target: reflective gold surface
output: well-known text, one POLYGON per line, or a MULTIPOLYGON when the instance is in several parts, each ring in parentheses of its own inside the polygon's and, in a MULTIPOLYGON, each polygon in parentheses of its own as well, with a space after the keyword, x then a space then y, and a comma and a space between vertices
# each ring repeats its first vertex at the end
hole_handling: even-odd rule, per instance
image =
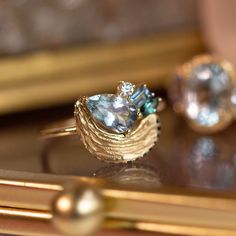
POLYGON ((42 166, 47 173, 67 174, 91 176, 97 176, 114 180, 119 178, 124 180, 133 174, 135 175, 134 170, 148 176, 146 180, 143 176, 143 181, 148 180, 150 176, 155 176, 158 185, 165 185, 191 187, 197 188, 225 190, 235 192, 235 158, 236 150, 234 150, 234 139, 235 125, 233 125, 222 133, 215 135, 199 135, 190 130, 184 121, 170 110, 159 113, 162 120, 162 135, 159 145, 155 146, 148 155, 133 164, 121 165, 115 167, 100 162, 93 159, 80 144, 77 138, 55 140, 43 148, 42 166), (127 174, 132 168, 131 175, 127 174))
POLYGON ((43 220, 38 217, 33 218, 29 215, 23 218, 14 213, 16 209, 34 212, 33 216, 37 216, 38 213, 51 214, 50 209, 52 199, 62 190, 65 183, 71 180, 91 185, 95 185, 102 190, 102 195, 106 200, 109 207, 106 210, 106 221, 103 228, 116 229, 136 229, 155 232, 172 233, 187 235, 235 235, 236 197, 235 154, 234 135, 236 130, 236 126, 232 125, 228 130, 214 136, 199 135, 190 130, 179 116, 168 109, 160 114, 162 121, 163 130, 159 145, 155 146, 148 155, 136 162, 118 165, 105 164, 91 157, 84 147, 80 145, 77 137, 71 138, 59 138, 46 143, 38 140, 38 129, 44 122, 48 123, 49 119, 37 121, 37 115, 30 121, 13 123, 9 120, 1 122, 5 127, 0 135, 1 141, 10 147, 6 152, 2 147, 0 159, 2 169, 23 171, 25 172, 0 171, 0 205, 4 207, 0 219, 8 223, 0 224, 0 232, 17 233, 23 235, 36 235, 39 231, 44 235, 52 235, 57 233, 48 220, 43 220), (18 224, 23 221, 28 222, 36 222, 31 224, 35 226, 33 231, 24 224, 18 224), (9 222, 18 226, 14 228, 9 226, 9 222), (37 172, 44 173, 38 176, 37 172), (45 227, 39 228, 42 223, 45 227), (12 213, 8 208, 14 209, 12 213))

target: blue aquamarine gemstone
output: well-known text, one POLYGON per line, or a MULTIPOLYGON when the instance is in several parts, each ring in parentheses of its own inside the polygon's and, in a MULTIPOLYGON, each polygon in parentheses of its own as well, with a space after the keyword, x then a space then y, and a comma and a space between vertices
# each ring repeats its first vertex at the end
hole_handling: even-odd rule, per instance
POLYGON ((89 97, 86 104, 90 112, 94 119, 98 121, 107 128, 118 133, 123 133, 128 131, 133 126, 137 119, 137 110, 135 106, 126 99, 120 96, 113 94, 104 94, 100 95, 97 95, 89 97))
POLYGON ((148 116, 149 115, 157 112, 158 102, 158 98, 154 97, 156 98, 149 98, 145 104, 141 107, 141 112, 144 116, 148 116))
POLYGON ((136 90, 134 92, 130 97, 131 102, 135 105, 135 107, 140 109, 147 101, 148 99, 152 97, 152 94, 148 88, 144 85, 141 86, 136 90))

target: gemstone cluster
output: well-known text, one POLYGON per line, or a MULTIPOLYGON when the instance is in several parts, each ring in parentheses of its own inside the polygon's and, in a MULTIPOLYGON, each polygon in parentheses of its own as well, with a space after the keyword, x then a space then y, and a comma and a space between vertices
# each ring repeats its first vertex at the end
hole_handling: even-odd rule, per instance
POLYGON ((157 113, 158 99, 154 94, 150 92, 146 85, 142 85, 136 89, 134 85, 128 82, 121 81, 117 88, 117 94, 102 94, 89 97, 86 104, 88 109, 92 115, 92 117, 104 126, 109 129, 117 133, 125 133, 132 129, 132 128, 140 116, 145 117, 153 113, 157 113))

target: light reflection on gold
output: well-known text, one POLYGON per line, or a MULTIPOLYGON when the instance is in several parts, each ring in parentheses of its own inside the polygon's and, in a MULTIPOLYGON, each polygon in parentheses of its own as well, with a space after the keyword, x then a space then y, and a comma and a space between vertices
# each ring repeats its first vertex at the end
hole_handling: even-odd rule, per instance
POLYGON ((62 212, 68 212, 72 207, 72 202, 70 198, 70 196, 67 196, 65 195, 59 199, 58 200, 56 203, 56 207, 61 209, 59 210, 62 212))
POLYGON ((22 187, 26 187, 42 189, 52 190, 59 191, 63 190, 62 186, 53 184, 36 183, 31 182, 17 181, 10 180, 0 179, 0 184, 5 185, 9 185, 22 187))
POLYGON ((235 211, 236 207, 236 203, 234 197, 226 199, 223 199, 213 194, 209 196, 209 192, 204 195, 204 191, 201 196, 194 196, 196 192, 187 191, 187 194, 180 193, 178 188, 175 189, 171 187, 167 188, 161 188, 155 193, 151 193, 145 192, 120 190, 110 189, 106 189, 102 190, 103 195, 110 198, 118 199, 122 199, 137 200, 145 202, 161 203, 173 205, 181 205, 193 207, 210 208, 214 209, 221 210, 235 211))
POLYGON ((49 212, 38 211, 23 209, 10 208, 4 207, 0 207, 0 215, 8 215, 12 217, 13 216, 18 216, 30 218, 35 218, 39 219, 50 220, 52 218, 52 214, 49 212))
POLYGON ((80 202, 78 202, 78 204, 76 206, 77 211, 80 212, 81 215, 85 215, 90 213, 91 211, 91 209, 96 209, 98 207, 98 203, 95 201, 94 200, 94 194, 95 193, 91 192, 88 191, 84 193, 84 195, 83 200, 82 198, 80 202))
POLYGON ((141 162, 131 162, 133 163, 121 164, 106 165, 94 172, 92 176, 94 177, 101 178, 113 181, 120 184, 139 188, 140 188, 141 185, 143 189, 147 189, 152 190, 159 188, 162 185, 160 176, 159 175, 159 170, 152 165, 145 164, 141 162))
POLYGON ((228 229, 230 230, 225 229, 209 228, 205 227, 193 226, 177 225, 173 224, 164 224, 152 223, 140 222, 136 222, 138 223, 134 223, 133 228, 135 229, 153 232, 166 233, 181 234, 195 236, 213 236, 211 235, 218 236, 226 236, 224 235, 231 236, 235 236, 235 231, 228 229))
POLYGON ((82 184, 73 183, 69 182, 65 187, 65 190, 60 193, 53 199, 52 203, 52 207, 53 217, 52 222, 56 229, 64 235, 84 235, 82 236, 90 235, 100 228, 103 222, 105 214, 104 213, 104 200, 97 189, 93 189, 91 186, 82 184))

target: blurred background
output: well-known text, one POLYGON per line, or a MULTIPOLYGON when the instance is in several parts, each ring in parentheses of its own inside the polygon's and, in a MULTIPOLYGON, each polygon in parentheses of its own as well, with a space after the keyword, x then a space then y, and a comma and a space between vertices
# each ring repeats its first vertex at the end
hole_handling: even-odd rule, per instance
POLYGON ((38 49, 53 48, 57 48, 74 45, 81 45, 85 43, 98 42, 110 43, 123 40, 153 34, 160 32, 166 32, 184 28, 196 28, 198 24, 197 1, 191 0, 180 0, 176 1, 170 0, 165 1, 161 0, 150 0, 146 1, 138 0, 133 0, 129 1, 125 0, 118 1, 112 0, 103 0, 99 1, 93 0, 41 0, 37 1, 19 0, 1 1, 0 16, 0 46, 1 54, 7 54, 27 52, 38 49))
POLYGON ((155 1, 127 0, 116 1, 112 0, 42 0, 36 1, 20 0, 2 0, 0 6, 0 114, 7 114, 73 103, 79 95, 110 91, 114 88, 119 80, 126 80, 136 83, 144 81, 156 89, 167 85, 170 74, 174 67, 191 56, 203 50, 199 26, 199 14, 197 1, 191 0, 166 1, 160 0, 155 1))
POLYGON ((53 107, 73 103, 79 95, 110 91, 116 85, 118 80, 126 80, 136 83, 144 81, 156 90, 168 87, 170 79, 176 66, 197 54, 206 51, 217 52, 234 62, 236 53, 234 48, 235 34, 233 30, 235 2, 231 0, 224 1, 220 0, 197 1, 193 0, 146 0, 123 0, 119 1, 111 0, 40 0, 36 1, 22 0, 1 0, 0 5, 0 114, 4 115, 49 107, 53 107))

